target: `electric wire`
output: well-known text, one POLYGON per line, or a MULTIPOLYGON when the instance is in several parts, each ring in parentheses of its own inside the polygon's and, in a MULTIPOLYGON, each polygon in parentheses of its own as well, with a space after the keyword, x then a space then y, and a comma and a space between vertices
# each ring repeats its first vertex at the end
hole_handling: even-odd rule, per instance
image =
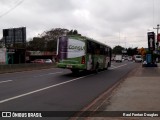
POLYGON ((1 14, 0 13, 0 18, 1 18, 8 14, 16 8, 21 4, 23 4, 21 3, 25 0, 18 0, 13 3, 15 5, 11 6, 10 7, 10 8, 1 14))

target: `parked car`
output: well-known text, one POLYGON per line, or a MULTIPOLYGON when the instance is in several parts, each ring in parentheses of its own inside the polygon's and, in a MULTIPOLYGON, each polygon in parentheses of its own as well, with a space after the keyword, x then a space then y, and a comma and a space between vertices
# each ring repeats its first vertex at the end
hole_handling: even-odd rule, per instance
POLYGON ((52 63, 52 60, 50 59, 44 59, 45 63, 52 63))
POLYGON ((45 63, 45 60, 43 59, 36 59, 33 61, 30 62, 32 63, 45 63))

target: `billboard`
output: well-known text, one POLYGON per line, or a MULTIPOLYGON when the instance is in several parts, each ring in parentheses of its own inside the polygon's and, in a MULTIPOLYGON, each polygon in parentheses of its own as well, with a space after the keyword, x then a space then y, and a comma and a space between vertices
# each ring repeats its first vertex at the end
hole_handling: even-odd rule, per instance
POLYGON ((148 47, 149 51, 154 51, 155 49, 155 33, 153 32, 148 32, 148 47))
POLYGON ((5 45, 8 44, 23 43, 27 42, 26 41, 26 27, 22 27, 18 28, 14 28, 8 29, 3 29, 3 38, 5 42, 5 45))
POLYGON ((160 34, 158 34, 157 37, 157 42, 160 42, 160 34))

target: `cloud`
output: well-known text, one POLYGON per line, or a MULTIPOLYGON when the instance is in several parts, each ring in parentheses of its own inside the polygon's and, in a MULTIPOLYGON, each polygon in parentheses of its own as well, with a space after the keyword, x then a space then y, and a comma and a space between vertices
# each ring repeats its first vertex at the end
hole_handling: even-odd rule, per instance
MULTIPOLYGON (((49 30, 52 28, 59 28, 76 29, 82 34, 100 41, 104 42, 113 47, 118 44, 122 45, 127 44, 127 46, 140 47, 147 47, 147 40, 146 36, 147 34, 147 30, 156 26, 160 20, 160 14, 159 16, 160 9, 158 6, 160 2, 159 0, 150 1, 152 0, 140 0, 138 1, 132 0, 76 0, 0 0, 0 16, 6 12, 9 11, 7 14, 0 17, 1 24, 0 25, 0 30, 7 28, 16 27, 27 26, 27 38, 33 37, 44 31, 49 30), (142 37, 135 37, 137 36, 144 36, 142 37), (131 42, 136 41, 138 42, 131 42)), ((2 36, 2 32, 0 32, 0 36, 2 36)))

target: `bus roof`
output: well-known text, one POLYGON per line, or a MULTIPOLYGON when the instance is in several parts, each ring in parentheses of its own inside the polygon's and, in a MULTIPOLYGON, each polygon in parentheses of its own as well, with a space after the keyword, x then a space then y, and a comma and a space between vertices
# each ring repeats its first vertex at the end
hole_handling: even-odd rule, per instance
POLYGON ((77 35, 68 35, 69 38, 73 38, 81 40, 82 40, 86 41, 84 40, 92 41, 101 45, 103 45, 107 47, 111 48, 111 47, 103 43, 93 39, 89 38, 85 36, 77 35))

